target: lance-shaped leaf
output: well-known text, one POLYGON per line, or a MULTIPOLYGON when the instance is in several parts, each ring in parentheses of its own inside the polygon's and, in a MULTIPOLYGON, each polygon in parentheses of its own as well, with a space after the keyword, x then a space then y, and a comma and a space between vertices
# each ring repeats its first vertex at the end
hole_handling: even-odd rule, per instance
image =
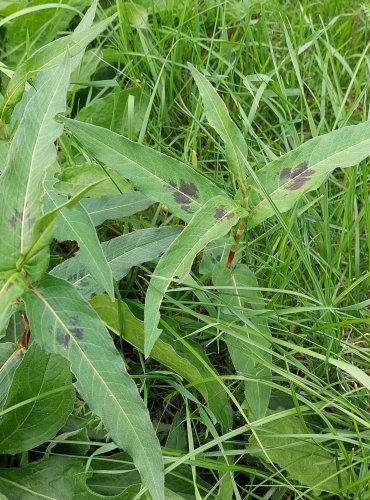
MULTIPOLYGON (((215 380, 209 380, 213 375, 217 376, 215 369, 210 363, 203 349, 197 344, 186 338, 185 345, 164 331, 155 344, 151 352, 151 357, 181 376, 189 382, 194 384, 196 389, 202 394, 208 406, 226 433, 232 428, 232 410, 225 391, 220 383, 215 380)), ((118 301, 112 302, 107 295, 102 295, 92 298, 91 304, 109 329, 123 338, 137 349, 144 353, 144 323, 137 318, 126 303, 122 303, 122 308, 119 307, 118 301)))
POLYGON ((333 170, 340 167, 344 168, 356 165, 370 155, 370 120, 359 125, 349 126, 312 139, 296 149, 269 163, 256 173, 258 184, 253 180, 250 202, 252 208, 247 220, 249 227, 253 227, 275 214, 273 206, 263 193, 260 186, 262 187, 280 212, 284 212, 290 209, 305 193, 318 188, 333 170))
POLYGON ((109 219, 115 219, 129 216, 141 211, 146 210, 149 206, 153 204, 153 201, 138 191, 132 191, 116 196, 103 196, 99 198, 85 198, 81 203, 91 218, 95 226, 100 224, 109 219))
MULTIPOLYGON (((17 101, 24 88, 26 81, 34 75, 41 71, 52 68, 60 64, 66 52, 73 58, 80 54, 82 59, 82 52, 90 42, 96 38, 99 34, 107 28, 112 21, 114 17, 109 18, 90 26, 94 17, 97 3, 95 0, 77 28, 72 34, 58 39, 44 46, 39 49, 22 63, 14 73, 7 87, 3 105, 3 112, 10 106, 17 101)), ((76 58, 74 66, 79 63, 79 58, 76 58)))
POLYGON ((194 213, 211 197, 225 194, 221 189, 190 166, 143 145, 134 142, 109 130, 89 124, 61 117, 61 119, 86 149, 98 160, 114 169, 122 176, 128 179, 142 192, 155 201, 163 203, 177 216, 185 221, 189 221, 194 213))
POLYGON ((0 179, 0 212, 2 216, 0 222, 0 232, 2 236, 0 242, 0 252, 1 256, 0 271, 16 268, 16 263, 20 255, 24 254, 31 240, 34 224, 41 216, 41 205, 42 183, 46 170, 55 159, 56 153, 54 142, 63 130, 62 126, 54 121, 54 116, 65 109, 65 102, 70 73, 70 60, 66 56, 61 64, 51 70, 40 73, 35 79, 35 86, 37 90, 28 102, 9 150, 6 169, 0 179))
POLYGON ((0 283, 0 326, 4 327, 2 319, 7 316, 7 311, 11 306, 12 302, 18 299, 26 290, 28 286, 22 274, 15 272, 6 280, 0 283))
POLYGON ((66 421, 73 408, 75 397, 75 390, 73 386, 68 361, 58 355, 45 353, 37 344, 33 343, 27 351, 15 372, 4 406, 0 412, 0 452, 14 454, 26 451, 41 444, 47 439, 53 438, 66 421))
POLYGON ((204 109, 208 122, 215 130, 224 142, 226 157, 230 171, 234 174, 236 178, 241 185, 245 185, 246 173, 246 168, 241 152, 247 158, 248 147, 241 132, 235 123, 231 118, 225 104, 215 89, 207 79, 193 66, 189 63, 190 70, 198 88, 204 104, 204 109))
POLYGON ((114 345, 106 329, 91 306, 85 302, 71 284, 51 276, 47 276, 34 288, 24 296, 29 321, 34 338, 45 350, 59 354, 70 361, 72 370, 76 377, 76 387, 93 412, 100 416, 107 430, 117 445, 128 451, 133 458, 136 465, 154 500, 163 499, 164 478, 161 450, 146 408, 133 381, 126 371, 123 360, 114 345))
POLYGON ((161 258, 151 279, 146 296, 144 324, 145 330, 145 357, 149 355, 154 344, 162 331, 157 328, 160 318, 160 307, 163 297, 172 281, 176 276, 182 282, 191 270, 192 264, 197 254, 210 242, 226 234, 237 221, 242 213, 240 206, 224 196, 218 196, 208 201, 194 216, 188 225, 174 241, 161 258))
POLYGON ((261 293, 255 289, 249 289, 258 287, 257 279, 251 270, 244 264, 239 264, 232 270, 226 267, 224 263, 219 263, 213 268, 212 278, 214 286, 231 287, 219 291, 220 298, 231 308, 221 313, 225 320, 240 323, 254 329, 253 334, 246 333, 244 340, 240 335, 236 336, 225 333, 228 349, 236 371, 246 377, 244 384, 245 397, 254 419, 264 418, 270 400, 271 388, 269 384, 271 377, 271 371, 268 365, 271 361, 269 336, 271 335, 266 318, 257 314, 264 310, 264 303, 261 293))
POLYGON ((0 408, 2 408, 4 402, 7 396, 8 391, 12 381, 14 373, 17 367, 21 361, 24 354, 25 350, 24 348, 16 349, 14 344, 10 342, 4 342, 0 344, 0 408))
MULTIPOLYGON (((134 266, 153 260, 165 251, 182 230, 178 227, 169 226, 167 227, 153 228, 138 230, 102 243, 103 252, 112 271, 113 277, 117 281, 123 278, 129 271, 134 266)), ((66 280, 73 284, 84 298, 88 298, 103 291, 102 287, 90 274, 85 264, 84 260, 80 258, 80 252, 77 252, 74 257, 63 262, 52 270, 51 274, 55 276, 66 280)))
MULTIPOLYGON (((113 300, 114 294, 112 273, 105 257, 93 223, 87 212, 81 204, 77 203, 72 206, 61 209, 58 214, 53 234, 58 241, 73 240, 77 242, 80 248, 79 253, 86 268, 92 276, 111 297, 113 300)), ((52 211, 67 201, 67 197, 59 195, 53 190, 54 177, 55 169, 51 168, 47 174, 47 178, 44 184, 45 190, 45 195, 43 199, 44 208, 47 211, 52 211)))

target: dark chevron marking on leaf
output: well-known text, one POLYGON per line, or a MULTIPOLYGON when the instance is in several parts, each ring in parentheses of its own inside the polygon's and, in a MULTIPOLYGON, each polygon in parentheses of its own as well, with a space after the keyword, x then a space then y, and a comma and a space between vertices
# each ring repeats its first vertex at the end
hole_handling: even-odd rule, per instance
POLYGON ((78 316, 72 316, 71 315, 70 320, 73 325, 80 325, 80 320, 78 316))
POLYGON ((252 307, 251 303, 247 302, 244 302, 243 307, 247 309, 252 309, 252 307))
POLYGON ((189 206, 185 205, 181 205, 181 209, 190 214, 193 214, 194 212, 189 206))
POLYGON ((19 222, 22 218, 22 213, 18 211, 19 210, 15 208, 13 211, 13 214, 11 218, 9 220, 8 218, 8 223, 13 227, 15 227, 18 220, 19 222))
POLYGON ((56 330, 56 339, 57 343, 61 345, 66 349, 67 349, 70 341, 70 338, 68 334, 64 333, 62 329, 58 327, 56 330))
POLYGON ((75 339, 81 340, 84 336, 84 332, 83 328, 79 327, 75 327, 70 329, 71 332, 75 339))
POLYGON ((309 179, 315 172, 315 170, 313 169, 307 169, 300 174, 294 178, 287 184, 286 189, 291 190, 296 190, 302 187, 309 179))
MULTIPOLYGON (((193 200, 189 197, 197 198, 199 195, 196 185, 192 183, 188 183, 183 180, 180 181, 180 186, 177 188, 176 182, 171 180, 168 184, 169 184, 171 190, 173 190, 173 197, 176 202, 180 204, 190 204, 193 200)), ((180 207, 186 211, 189 211, 182 208, 184 207, 180 207)))
POLYGON ((295 178, 306 170, 308 166, 308 162, 306 161, 299 164, 294 168, 293 169, 289 168, 285 168, 281 171, 280 176, 280 180, 291 179, 295 178))
POLYGON ((221 205, 221 206, 217 208, 215 214, 214 213, 214 218, 218 221, 225 217, 225 215, 227 219, 231 219, 233 217, 233 213, 230 213, 226 214, 225 205, 221 205))

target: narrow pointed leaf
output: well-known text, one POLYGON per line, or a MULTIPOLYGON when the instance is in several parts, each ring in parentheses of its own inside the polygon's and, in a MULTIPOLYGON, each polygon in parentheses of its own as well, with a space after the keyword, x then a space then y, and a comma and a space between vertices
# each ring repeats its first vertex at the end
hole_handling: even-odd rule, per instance
POLYGON ((28 102, 20 123, 10 147, 5 171, 0 178, 0 211, 2 215, 0 222, 0 232, 2 236, 0 243, 0 253, 2 257, 0 265, 0 271, 14 268, 19 256, 25 253, 31 240, 34 224, 41 216, 41 206, 42 182, 47 168, 55 160, 56 154, 54 141, 61 133, 64 127, 54 121, 54 116, 65 109, 65 102, 70 72, 70 61, 66 56, 62 63, 53 69, 40 73, 34 83, 37 90, 28 102))
POLYGON ((153 200, 163 203, 176 215, 185 221, 189 221, 194 213, 211 197, 225 194, 221 189, 190 166, 143 145, 134 142, 109 130, 86 123, 61 117, 61 119, 81 143, 96 159, 114 169, 122 176, 128 179, 142 192, 153 200))
POLYGON ((53 438, 66 421, 73 408, 75 397, 75 392, 72 382, 68 361, 58 355, 45 353, 37 344, 33 343, 24 356, 21 362, 15 371, 5 404, 0 412, 0 452, 14 454, 26 451, 42 444, 45 440, 53 438))
POLYGON ((205 114, 209 123, 219 135, 225 144, 225 151, 230 171, 234 174, 240 184, 245 184, 246 174, 246 169, 241 152, 247 158, 248 147, 241 132, 235 123, 231 118, 225 104, 214 88, 204 75, 203 75, 193 66, 189 62, 189 67, 197 86, 203 101, 205 114))
MULTIPOLYGON (((176 373, 195 386, 205 399, 208 406, 226 433, 232 428, 232 410, 222 385, 215 380, 209 380, 213 373, 217 375, 215 368, 211 365, 203 349, 197 344, 187 338, 185 346, 170 335, 165 330, 155 344, 151 352, 151 357, 176 373)), ((136 317, 127 304, 122 303, 122 313, 116 301, 112 302, 107 295, 101 295, 93 298, 91 304, 109 329, 123 338, 137 349, 144 353, 144 323, 136 317)))
POLYGON ((271 335, 266 318, 255 314, 264 310, 264 303, 261 293, 257 290, 248 290, 249 287, 258 288, 258 282, 252 271, 244 264, 239 264, 232 270, 228 269, 223 263, 219 263, 213 270, 212 278, 214 286, 231 287, 219 292, 220 298, 231 308, 226 312, 222 312, 224 319, 247 325, 253 328, 255 334, 245 333, 245 339, 225 333, 228 349, 236 371, 248 378, 244 383, 245 398, 255 420, 265 417, 270 398, 271 390, 269 383, 271 377, 271 371, 268 365, 271 361, 271 355, 268 351, 270 343, 268 339, 271 335), (249 343, 252 338, 253 344, 249 343))
MULTIPOLYGON (((112 271, 114 280, 118 281, 126 275, 132 267, 153 260, 166 251, 175 238, 181 232, 181 228, 175 227, 164 227, 139 230, 133 232, 102 243, 103 252, 112 271)), ((87 268, 84 260, 80 258, 80 252, 77 252, 74 257, 67 260, 54 268, 50 273, 54 276, 65 279, 75 286, 82 296, 87 299, 94 295, 102 292, 103 288, 90 274, 87 268)))
POLYGON ((228 232, 232 226, 236 224, 242 212, 241 208, 231 200, 221 195, 208 201, 194 216, 188 225, 174 241, 161 258, 150 281, 145 302, 145 356, 149 355, 154 344, 161 332, 158 326, 160 315, 160 307, 163 297, 172 281, 176 277, 181 281, 187 276, 191 269, 192 264, 197 254, 210 242, 220 237, 228 232))
POLYGON ((47 351, 60 354, 70 361, 72 370, 76 377, 76 387, 93 412, 100 416, 107 430, 117 445, 128 451, 133 458, 136 465, 154 500, 163 499, 163 463, 159 444, 150 420, 148 412, 133 381, 126 371, 123 360, 117 351, 106 329, 90 305, 85 302, 71 284, 50 275, 24 296, 28 317, 35 340, 47 351))
MULTIPOLYGON (((359 125, 349 126, 310 140, 296 149, 269 163, 256 173, 258 180, 280 212, 284 212, 288 210, 306 193, 318 188, 332 171, 339 167, 344 168, 353 166, 370 156, 370 120, 359 125)), ((275 212, 269 201, 263 194, 259 186, 253 181, 250 201, 252 208, 247 220, 249 228, 255 226, 272 216, 275 212)))
MULTIPOLYGON (((86 268, 92 276, 111 297, 113 300, 114 294, 112 273, 105 257, 93 223, 87 212, 79 202, 70 207, 63 208, 58 213, 53 235, 58 241, 72 240, 77 242, 79 246, 79 253, 86 268)), ((54 192, 52 185, 54 181, 54 172, 52 169, 48 174, 45 184, 45 195, 43 201, 44 207, 47 211, 51 211, 67 201, 67 197, 61 196, 54 192)))
POLYGON ((138 191, 133 191, 116 196, 103 196, 99 198, 85 198, 81 203, 91 218, 95 226, 101 224, 108 219, 115 219, 129 216, 146 209, 153 204, 153 201, 138 191))

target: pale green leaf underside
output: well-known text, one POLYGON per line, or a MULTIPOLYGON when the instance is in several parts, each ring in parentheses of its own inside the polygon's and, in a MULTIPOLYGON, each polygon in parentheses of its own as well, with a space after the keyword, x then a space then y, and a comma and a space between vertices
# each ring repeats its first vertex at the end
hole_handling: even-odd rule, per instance
MULTIPOLYGON (((327 450, 314 442, 310 438, 304 439, 303 435, 307 433, 306 429, 297 416, 288 416, 266 424, 254 430, 268 457, 281 468, 287 471, 288 475, 293 479, 304 485, 312 488, 316 490, 323 490, 331 492, 335 492, 340 486, 338 479, 341 475, 341 482, 343 487, 346 483, 346 473, 338 473, 336 463, 336 459, 334 455, 329 454, 327 450), (296 438, 294 434, 300 435, 296 438)), ((254 436, 249 442, 253 449, 260 448, 254 436)), ((250 452, 264 458, 264 453, 250 450, 250 452)))
POLYGON ((271 371, 268 365, 271 361, 271 355, 268 351, 270 344, 268 339, 271 334, 266 319, 256 314, 264 309, 264 303, 261 293, 257 290, 248 290, 247 287, 258 288, 258 282, 252 271, 244 264, 238 264, 232 271, 222 263, 215 266, 211 277, 215 286, 230 287, 219 291, 220 299, 231 308, 227 310, 222 309, 222 319, 249 326, 253 329, 255 334, 244 333, 245 338, 241 338, 240 334, 234 337, 230 333, 225 333, 228 349, 236 371, 248 378, 244 383, 245 397, 254 419, 264 418, 270 400, 271 388, 269 384, 271 377, 271 371), (248 341, 252 338, 252 344, 248 341))
POLYGON ((84 147, 98 160, 114 169, 122 176, 128 179, 142 192, 153 200, 163 203, 177 216, 188 222, 194 213, 205 204, 210 197, 226 194, 212 182, 188 165, 156 151, 146 146, 134 142, 109 130, 89 124, 61 117, 62 120, 84 147))
POLYGON ((148 356, 156 340, 162 331, 157 328, 160 317, 160 307, 163 297, 172 281, 176 276, 181 281, 188 275, 196 255, 210 242, 227 233, 238 220, 242 211, 238 205, 228 198, 223 196, 219 196, 209 200, 194 216, 191 221, 162 256, 151 279, 146 296, 145 307, 145 355, 148 356))
MULTIPOLYGON (((177 235, 181 232, 181 228, 177 227, 167 227, 163 227, 138 230, 102 243, 102 249, 105 257, 112 272, 114 280, 120 280, 127 274, 132 267, 152 260, 156 258, 165 251, 177 235)), ((52 270, 51 274, 55 276, 66 280, 73 284, 82 296, 87 299, 94 295, 102 292, 103 288, 90 274, 83 259, 79 250, 73 258, 66 260, 52 270)))
POLYGON ((141 399, 135 384, 126 371, 123 360, 115 348, 110 336, 97 315, 89 304, 85 302, 71 284, 50 275, 24 296, 27 312, 34 338, 45 350, 60 354, 70 361, 72 370, 76 377, 76 387, 93 412, 100 416, 106 428, 117 445, 128 451, 133 458, 136 465, 154 500, 163 499, 163 465, 160 447, 145 406, 141 399))
MULTIPOLYGON (((370 121, 357 125, 345 127, 341 129, 310 140, 296 149, 269 163, 256 173, 258 180, 280 212, 284 212, 288 210, 306 193, 319 187, 331 172, 337 168, 343 168, 355 165, 370 155, 370 121)), ((254 227, 276 213, 274 209, 257 184, 253 180, 250 203, 252 208, 247 220, 249 227, 254 227)))

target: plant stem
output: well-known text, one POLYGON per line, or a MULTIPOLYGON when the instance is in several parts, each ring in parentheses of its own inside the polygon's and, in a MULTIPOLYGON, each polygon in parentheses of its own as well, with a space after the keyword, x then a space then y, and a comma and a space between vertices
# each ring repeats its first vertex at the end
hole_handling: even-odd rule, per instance
POLYGON ((232 246, 229 252, 228 258, 226 264, 227 268, 230 268, 234 259, 235 254, 237 249, 237 247, 244 233, 245 229, 245 219, 243 218, 239 220, 239 224, 234 236, 235 243, 232 246))

